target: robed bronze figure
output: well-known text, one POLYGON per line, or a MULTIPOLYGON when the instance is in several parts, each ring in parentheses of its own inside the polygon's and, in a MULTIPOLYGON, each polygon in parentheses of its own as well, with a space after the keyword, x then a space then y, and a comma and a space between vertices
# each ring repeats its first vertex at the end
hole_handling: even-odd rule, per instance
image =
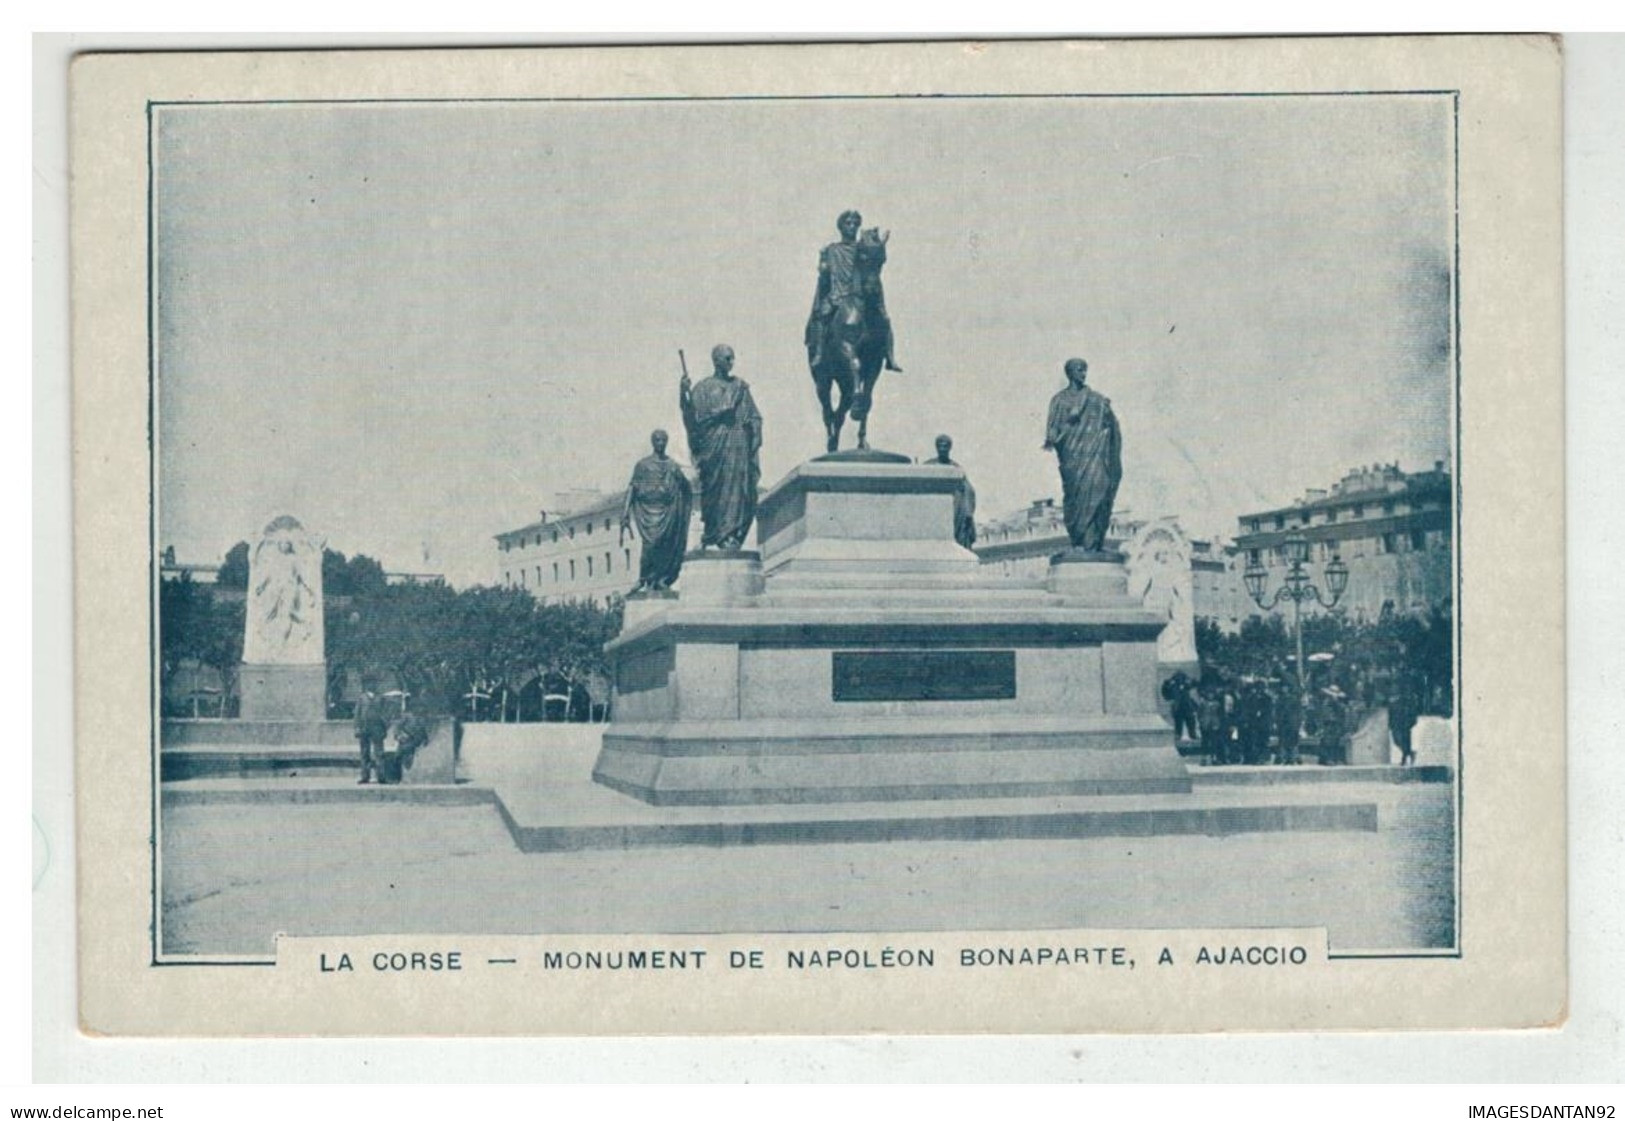
POLYGON ((1120 431, 1108 399, 1085 386, 1087 364, 1082 358, 1072 358, 1064 366, 1069 385, 1054 396, 1050 403, 1044 448, 1056 451, 1062 481, 1065 522, 1073 548, 1093 552, 1103 549, 1122 472, 1120 431))
POLYGON ((893 337, 880 274, 887 257, 888 233, 875 228, 861 231, 862 217, 856 210, 845 211, 836 222, 841 239, 826 246, 820 253, 816 291, 804 335, 810 369, 823 413, 829 453, 838 450, 841 429, 848 414, 859 422, 858 448, 868 449, 866 431, 875 385, 883 368, 901 372, 893 357, 893 337))
POLYGON ((623 532, 635 524, 642 542, 638 582, 631 593, 666 591, 678 579, 685 553, 692 506, 692 487, 677 462, 667 455, 668 433, 657 428, 651 435, 652 454, 642 459, 635 465, 627 491, 621 522, 623 532))
POLYGON ((719 345, 712 349, 714 374, 693 386, 685 372, 680 387, 680 403, 693 462, 700 476, 703 535, 701 547, 714 546, 727 551, 740 550, 754 521, 760 472, 759 455, 762 439, 762 419, 746 382, 731 375, 735 357, 731 346, 719 345))
MULTIPOLYGON (((976 540, 975 516, 976 502, 975 491, 967 475, 955 496, 954 509, 954 534, 956 543, 967 549, 973 548, 976 540)), ((951 459, 952 438, 945 433, 937 436, 935 441, 936 455, 935 463, 950 466, 960 466, 951 459)))

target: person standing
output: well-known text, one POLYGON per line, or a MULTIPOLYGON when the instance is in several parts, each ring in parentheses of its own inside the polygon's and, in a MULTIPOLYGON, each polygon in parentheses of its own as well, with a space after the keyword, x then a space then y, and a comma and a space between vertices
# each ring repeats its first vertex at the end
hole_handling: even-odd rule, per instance
POLYGON ((1334 684, 1322 690, 1322 698, 1319 706, 1318 735, 1319 760, 1323 765, 1347 763, 1348 738, 1353 726, 1351 722, 1347 697, 1340 687, 1334 684))
POLYGON ((1193 696, 1194 686, 1189 676, 1182 671, 1177 671, 1166 680, 1161 687, 1161 696, 1169 703, 1176 734, 1176 741, 1197 739, 1197 705, 1193 696))
POLYGON ((1408 766, 1414 763, 1413 731, 1418 718, 1419 703, 1417 699, 1417 691, 1408 675, 1402 674, 1398 677, 1388 708, 1388 722, 1390 734, 1401 754, 1400 766, 1408 766))
POLYGON ((1299 765, 1303 711, 1302 698, 1292 681, 1283 682, 1275 708, 1275 719, 1279 756, 1279 762, 1285 765, 1299 765))
POLYGON ((1118 488, 1122 478, 1121 433, 1108 399, 1086 386, 1087 363, 1081 358, 1071 358, 1064 367, 1069 386, 1055 394, 1050 403, 1044 448, 1056 451, 1063 488, 1064 519, 1073 548, 1094 553, 1103 549, 1118 488))
POLYGON ((692 502, 692 487, 678 464, 666 454, 669 436, 663 429, 656 429, 650 436, 652 454, 636 463, 628 487, 620 524, 623 535, 635 522, 642 541, 638 582, 631 593, 667 590, 678 578, 686 549, 692 502))
POLYGON ((382 753, 388 729, 388 716, 385 703, 374 691, 371 683, 364 683, 362 692, 356 706, 354 720, 354 732, 360 751, 361 775, 358 784, 370 784, 375 773, 382 782, 382 753))
POLYGON ((1233 684, 1227 683, 1220 690, 1218 731, 1220 742, 1219 763, 1227 765, 1240 762, 1240 704, 1238 688, 1233 684))
POLYGON ((680 385, 679 401, 693 461, 700 476, 703 535, 701 547, 714 546, 727 552, 741 549, 755 517, 760 470, 759 456, 762 439, 762 420, 747 383, 731 374, 736 355, 731 347, 721 343, 712 349, 714 373, 694 386, 685 372, 680 385))
POLYGON ((1222 734, 1224 725, 1223 714, 1224 710, 1222 688, 1216 681, 1207 685, 1200 690, 1200 702, 1199 723, 1204 755, 1209 764, 1223 763, 1224 745, 1222 734))
POLYGON ((1248 680, 1243 683, 1242 692, 1238 702, 1238 735, 1242 763, 1256 765, 1265 761, 1268 731, 1262 685, 1257 680, 1248 680))

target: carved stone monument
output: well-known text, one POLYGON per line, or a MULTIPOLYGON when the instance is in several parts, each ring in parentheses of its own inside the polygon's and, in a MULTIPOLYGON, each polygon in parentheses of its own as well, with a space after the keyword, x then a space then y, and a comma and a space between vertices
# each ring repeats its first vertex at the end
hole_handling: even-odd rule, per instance
POLYGON ((308 533, 298 520, 284 514, 268 524, 251 555, 247 595, 243 660, 240 673, 241 717, 246 720, 315 721, 325 720, 327 684, 321 564, 324 541, 308 533))
POLYGON ((1190 542, 1172 518, 1151 521, 1140 528, 1124 546, 1130 595, 1140 599, 1146 608, 1162 615, 1168 621, 1158 638, 1157 659, 1166 676, 1181 670, 1191 675, 1200 666, 1196 646, 1190 542))
POLYGON ((984 574, 975 555, 955 541, 955 506, 966 480, 957 466, 868 451, 825 457, 797 466, 761 499, 757 531, 760 554, 738 554, 722 565, 687 565, 677 601, 651 601, 606 648, 615 682, 615 708, 593 776, 600 784, 657 805, 883 802, 1190 791, 1192 783, 1175 750, 1171 728, 1158 712, 1156 640, 1165 620, 1129 596, 1121 561, 1057 564, 1045 582, 1020 583, 984 574))

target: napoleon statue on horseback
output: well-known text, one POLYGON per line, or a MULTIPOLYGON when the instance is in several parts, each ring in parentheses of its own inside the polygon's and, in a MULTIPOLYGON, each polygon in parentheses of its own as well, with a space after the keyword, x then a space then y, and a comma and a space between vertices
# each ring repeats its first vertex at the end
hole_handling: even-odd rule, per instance
POLYGON ((892 331, 880 277, 890 233, 874 228, 863 230, 861 214, 849 209, 836 220, 841 239, 826 246, 820 253, 816 291, 805 334, 810 369, 822 409, 829 453, 838 450, 841 429, 849 413, 859 423, 857 448, 868 449, 866 431, 875 385, 882 370, 902 371, 894 360, 892 331))

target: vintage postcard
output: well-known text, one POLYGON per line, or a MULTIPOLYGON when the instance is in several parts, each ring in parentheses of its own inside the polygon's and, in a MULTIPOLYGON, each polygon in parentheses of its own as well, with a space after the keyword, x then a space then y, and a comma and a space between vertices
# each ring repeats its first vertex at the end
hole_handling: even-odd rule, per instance
POLYGON ((1561 49, 1543 36, 85 55, 72 68, 73 344, 80 1021, 114 1035, 1083 1032, 1536 1027, 1565 1017, 1561 258, 1561 49))

